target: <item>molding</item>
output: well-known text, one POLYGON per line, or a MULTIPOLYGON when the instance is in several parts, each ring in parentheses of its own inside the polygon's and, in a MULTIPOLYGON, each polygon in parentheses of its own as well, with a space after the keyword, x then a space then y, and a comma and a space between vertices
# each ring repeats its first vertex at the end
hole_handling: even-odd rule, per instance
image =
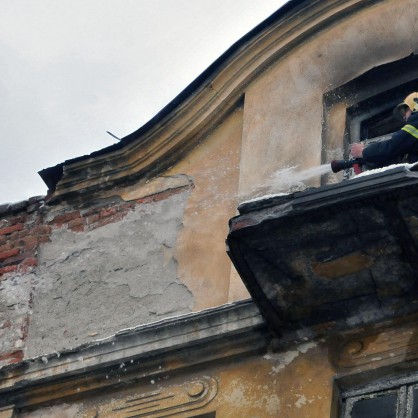
POLYGON ((157 376, 178 371, 213 361, 264 351, 272 338, 257 308, 252 301, 244 301, 170 319, 122 331, 104 340, 96 341, 65 352, 46 355, 7 366, 0 370, 0 406, 14 405, 18 407, 37 405, 54 400, 76 396, 134 383, 157 376))
POLYGON ((208 376, 202 376, 196 379, 196 378, 179 385, 171 386, 138 395, 116 402, 109 408, 110 416, 117 416, 121 418, 138 417, 167 417, 167 414, 172 415, 191 411, 202 408, 215 398, 218 392, 218 383, 215 378, 208 376))

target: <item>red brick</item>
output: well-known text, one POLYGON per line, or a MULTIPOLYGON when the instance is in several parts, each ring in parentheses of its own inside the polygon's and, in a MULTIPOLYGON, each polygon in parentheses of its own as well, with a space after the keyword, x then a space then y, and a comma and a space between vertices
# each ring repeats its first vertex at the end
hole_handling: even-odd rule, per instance
POLYGON ((43 243, 50 242, 50 236, 48 235, 40 235, 38 238, 39 243, 43 243))
POLYGON ((8 235, 12 233, 17 231, 21 231, 23 228, 23 224, 20 223, 18 224, 0 229, 0 235, 8 235))
POLYGON ((98 221, 100 218, 99 214, 91 214, 93 215, 89 215, 86 219, 86 223, 89 224, 93 224, 93 223, 98 221))
POLYGON ((68 228, 72 228, 71 229, 78 226, 83 226, 85 222, 84 223, 84 219, 80 218, 76 218, 78 219, 73 219, 72 221, 68 222, 68 228))
POLYGON ((93 229, 112 223, 116 222, 122 219, 127 214, 123 213, 119 213, 113 216, 101 219, 97 222, 95 224, 91 225, 91 229, 93 229))
POLYGON ((31 250, 35 249, 38 245, 39 241, 38 238, 30 235, 23 238, 18 241, 19 246, 24 247, 25 250, 31 250))
POLYGON ((4 245, 7 241, 7 237, 2 235, 1 237, 0 235, 0 245, 4 245))
POLYGON ((36 266, 38 265, 38 261, 37 258, 31 257, 26 259, 25 259, 22 264, 22 265, 27 266, 36 266))
POLYGON ((70 228, 72 230, 77 229, 79 230, 81 226, 81 230, 84 230, 84 226, 85 222, 84 219, 80 218, 78 218, 73 220, 68 223, 68 228, 70 228))
POLYGON ((55 224, 59 226, 61 226, 66 223, 77 218, 81 218, 79 217, 81 216, 79 211, 74 211, 66 213, 56 216, 53 220, 48 223, 51 224, 55 224))
MULTIPOLYGON (((94 216, 94 220, 96 215, 101 215, 102 218, 111 215, 115 213, 115 211, 118 212, 125 209, 125 210, 132 209, 135 205, 135 201, 130 201, 132 202, 123 202, 116 204, 111 205, 113 206, 91 208, 87 210, 82 213, 83 217, 87 219, 94 216)), ((92 223, 96 221, 97 220, 92 221, 87 223, 92 223)))
POLYGON ((17 363, 23 360, 23 351, 21 350, 17 350, 19 351, 14 351, 12 352, 0 355, 0 361, 4 362, 5 361, 10 364, 15 363, 17 363))
POLYGON ((8 250, 1 253, 0 254, 0 261, 5 261, 3 260, 9 259, 13 257, 14 257, 19 254, 19 249, 17 248, 13 248, 15 249, 8 250))
POLYGON ((136 202, 139 204, 144 204, 151 203, 156 201, 161 200, 164 198, 160 196, 162 195, 154 195, 152 196, 148 196, 137 200, 136 202))
POLYGON ((14 225, 20 223, 24 223, 26 221, 27 217, 26 213, 21 215, 12 217, 8 219, 10 225, 14 225))
POLYGON ((17 270, 18 266, 16 265, 9 265, 11 266, 0 267, 0 276, 6 273, 12 272, 17 270))
POLYGON ((51 226, 48 225, 44 225, 40 224, 42 225, 38 225, 30 230, 29 233, 32 235, 39 235, 50 234, 52 229, 51 226))
POLYGON ((114 207, 109 207, 111 208, 107 208, 100 211, 99 217, 102 218, 108 217, 114 215, 118 212, 118 208, 114 207))
POLYGON ((17 241, 20 239, 24 237, 28 234, 28 232, 27 230, 24 230, 20 231, 16 231, 9 235, 8 236, 10 240, 18 242, 17 241))
POLYGON ((8 242, 5 244, 0 246, 0 253, 2 253, 6 251, 10 250, 15 246, 11 243, 13 242, 8 242))
POLYGON ((84 225, 80 225, 78 226, 74 226, 70 228, 72 232, 84 232, 84 225))
POLYGON ((29 251, 31 250, 24 252, 17 255, 9 258, 6 260, 4 264, 10 265, 11 264, 17 264, 21 263, 24 259, 35 257, 35 251, 29 251))

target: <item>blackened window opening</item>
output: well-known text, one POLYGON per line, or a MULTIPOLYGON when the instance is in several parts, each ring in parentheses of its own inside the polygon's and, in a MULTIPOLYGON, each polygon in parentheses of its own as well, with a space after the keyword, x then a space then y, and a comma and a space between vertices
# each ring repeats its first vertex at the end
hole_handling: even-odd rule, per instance
POLYGON ((396 119, 393 115, 393 110, 403 99, 408 93, 416 88, 417 79, 400 86, 386 90, 374 96, 372 96, 347 108, 346 115, 346 132, 348 143, 373 139, 383 137, 395 132, 405 125, 403 122, 396 119))
POLYGON ((370 138, 374 138, 379 137, 393 133, 402 128, 404 123, 394 118, 392 109, 388 109, 379 113, 368 119, 362 121, 360 125, 360 140, 362 141, 370 138))
POLYGON ((418 68, 418 55, 411 54, 410 56, 373 68, 352 80, 324 94, 323 99, 323 131, 322 136, 324 145, 322 159, 324 163, 329 161, 329 153, 341 146, 345 159, 349 158, 350 144, 360 141, 374 142, 389 139, 390 134, 400 129, 405 124, 393 117, 392 113, 394 108, 410 93, 418 90, 418 81, 416 68, 418 68), (345 127, 342 138, 341 136, 341 111, 345 107, 345 127))
POLYGON ((366 386, 362 389, 349 389, 342 393, 342 409, 339 418, 418 418, 418 375, 415 373, 397 378, 383 379, 372 384, 366 386))

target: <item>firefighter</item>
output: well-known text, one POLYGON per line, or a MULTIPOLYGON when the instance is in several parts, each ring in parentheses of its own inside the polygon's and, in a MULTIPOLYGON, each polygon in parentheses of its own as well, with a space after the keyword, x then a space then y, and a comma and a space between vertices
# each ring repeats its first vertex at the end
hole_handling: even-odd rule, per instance
POLYGON ((382 167, 401 162, 404 157, 407 157, 407 162, 413 163, 418 161, 418 92, 413 92, 406 97, 403 102, 396 106, 393 112, 396 118, 403 121, 407 124, 398 131, 392 134, 391 138, 387 141, 371 144, 365 148, 364 143, 354 143, 351 147, 351 153, 354 158, 363 158, 366 164, 374 168, 382 167))

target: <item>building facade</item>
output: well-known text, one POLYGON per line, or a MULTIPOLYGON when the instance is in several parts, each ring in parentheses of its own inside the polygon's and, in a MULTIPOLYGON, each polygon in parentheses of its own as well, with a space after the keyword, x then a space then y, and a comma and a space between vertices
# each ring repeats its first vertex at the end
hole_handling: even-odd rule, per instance
MULTIPOLYGON (((350 0, 310 1, 292 0, 236 43, 152 120, 114 145, 40 171, 49 194, 0 208, 0 417, 198 417, 202 418, 329 417, 418 417, 414 401, 417 381, 416 305, 414 285, 415 212, 402 211, 402 237, 407 236, 408 248, 390 245, 392 234, 380 235, 379 248, 352 249, 344 218, 338 225, 340 242, 346 242, 342 256, 329 241, 326 245, 338 262, 317 258, 312 268, 321 281, 338 278, 343 287, 325 288, 335 293, 335 301, 344 300, 344 292, 373 293, 360 279, 365 276, 375 287, 377 275, 384 283, 385 298, 397 301, 380 316, 382 306, 355 303, 356 320, 348 308, 340 315, 338 303, 313 322, 287 320, 265 293, 254 290, 234 252, 227 255, 226 237, 234 231, 253 225, 229 221, 236 217, 239 204, 256 197, 261 199, 250 211, 268 210, 262 196, 289 191, 289 182, 271 183, 273 173, 291 167, 308 169, 348 155, 348 144, 397 129, 389 111, 411 91, 417 91, 418 11, 416 0, 350 0), (382 253, 388 261, 385 269, 375 262, 382 253), (408 255, 408 268, 400 269, 404 254, 408 255), (274 311, 279 319, 273 322, 268 313, 274 311), (407 283, 400 291, 394 284, 407 283)), ((302 218, 291 229, 271 231, 273 249, 279 236, 283 246, 293 244, 290 263, 304 278, 299 256, 312 220, 302 218)), ((399 193, 390 195, 391 202, 414 208, 415 181, 409 173, 399 193)), ((286 298, 291 310, 305 306, 308 300, 296 278, 291 280, 286 298)), ((339 184, 341 174, 311 178, 305 185, 314 187, 339 184)), ((258 279, 275 287, 274 274, 260 262, 258 279)), ((324 237, 335 237, 331 224, 323 228, 324 237)), ((385 228, 401 219, 391 212, 390 222, 382 222, 385 228)), ((250 252, 242 251, 245 263, 252 268, 250 252)), ((340 216, 334 211, 330 222, 340 216)), ((262 238, 257 249, 265 247, 262 238)))

